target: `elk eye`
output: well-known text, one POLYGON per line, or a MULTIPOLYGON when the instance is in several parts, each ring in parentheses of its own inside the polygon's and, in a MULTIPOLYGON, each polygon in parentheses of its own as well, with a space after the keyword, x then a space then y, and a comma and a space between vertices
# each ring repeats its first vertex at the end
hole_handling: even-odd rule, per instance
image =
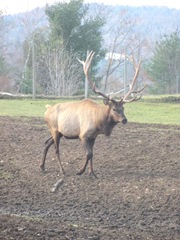
POLYGON ((113 108, 113 111, 117 111, 116 108, 113 108))

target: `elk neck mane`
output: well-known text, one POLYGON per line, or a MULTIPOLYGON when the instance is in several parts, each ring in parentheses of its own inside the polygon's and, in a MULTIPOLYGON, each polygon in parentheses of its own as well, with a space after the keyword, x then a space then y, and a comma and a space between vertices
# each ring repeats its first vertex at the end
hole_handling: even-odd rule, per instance
POLYGON ((111 110, 110 106, 105 106, 107 109, 107 114, 104 122, 103 123, 103 128, 102 128, 103 130, 103 134, 105 134, 105 136, 110 136, 113 129, 117 123, 118 122, 115 122, 110 113, 110 109, 111 110))
POLYGON ((89 99, 86 99, 81 102, 84 102, 85 104, 88 103, 88 105, 91 105, 91 111, 92 109, 94 113, 92 117, 96 118, 94 120, 96 123, 98 130, 99 128, 100 133, 104 134, 109 137, 114 127, 114 126, 118 123, 114 121, 110 113, 111 112, 111 108, 107 105, 100 104, 94 101, 89 99))

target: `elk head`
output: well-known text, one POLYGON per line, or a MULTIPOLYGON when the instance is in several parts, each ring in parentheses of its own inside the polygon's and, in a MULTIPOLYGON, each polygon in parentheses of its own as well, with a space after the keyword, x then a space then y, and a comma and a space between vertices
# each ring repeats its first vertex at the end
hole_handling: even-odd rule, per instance
POLYGON ((139 74, 140 66, 141 62, 140 60, 136 68, 134 58, 133 60, 133 64, 135 69, 135 73, 131 86, 129 90, 124 96, 119 99, 121 100, 116 100, 110 97, 99 90, 97 88, 95 85, 95 84, 91 79, 89 75, 89 69, 91 65, 92 60, 95 53, 96 52, 91 51, 87 57, 86 61, 77 60, 83 65, 83 69, 86 77, 94 92, 95 93, 103 97, 103 101, 105 105, 109 106, 109 115, 111 119, 109 119, 115 123, 121 122, 121 123, 125 124, 127 123, 127 119, 124 113, 124 104, 127 103, 139 100, 141 98, 142 94, 140 94, 143 90, 145 87, 145 86, 139 90, 135 91, 136 90, 133 90, 136 80, 139 74), (128 98, 132 95, 130 94, 134 94, 132 98, 128 98))

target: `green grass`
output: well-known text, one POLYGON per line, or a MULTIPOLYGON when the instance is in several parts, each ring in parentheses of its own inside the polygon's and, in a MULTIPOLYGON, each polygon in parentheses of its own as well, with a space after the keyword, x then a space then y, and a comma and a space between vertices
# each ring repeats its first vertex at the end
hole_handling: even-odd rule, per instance
MULTIPOLYGON (((146 100, 141 102, 141 101, 130 103, 125 104, 125 113, 127 117, 129 122, 151 123, 164 124, 180 125, 180 104, 176 103, 160 103, 148 101, 148 99, 144 99, 146 100)), ((43 117, 45 110, 45 105, 50 104, 52 105, 61 101, 61 100, 32 100, 28 99, 20 100, 10 100, 0 99, 0 115, 3 116, 13 116, 11 117, 20 116, 30 117, 34 116, 43 117)))
POLYGON ((23 116, 30 117, 34 116, 43 117, 44 113, 46 109, 45 106, 46 104, 50 104, 52 105, 61 101, 57 100, 33 100, 27 99, 19 100, 6 100, 2 99, 1 101, 0 99, 0 115, 3 116, 23 116))
POLYGON ((125 113, 130 122, 150 123, 163 124, 180 125, 180 104, 163 103, 139 102, 133 102, 135 103, 130 103, 126 105, 125 106, 125 113))
POLYGON ((8 179, 13 179, 13 175, 12 175, 9 173, 2 170, 0 170, 0 180, 5 179, 5 180, 8 179))

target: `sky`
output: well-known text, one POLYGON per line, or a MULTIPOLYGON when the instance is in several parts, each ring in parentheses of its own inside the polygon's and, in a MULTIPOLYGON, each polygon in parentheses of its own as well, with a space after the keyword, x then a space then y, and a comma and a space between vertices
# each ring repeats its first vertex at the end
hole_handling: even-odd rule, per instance
MULTIPOLYGON (((0 10, 4 10, 2 11, 7 14, 12 14, 29 11, 37 7, 41 7, 46 5, 46 3, 51 4, 55 2, 60 2, 63 0, 17 0, 19 1, 11 0, 0 0, 0 10)), ((179 9, 180 11, 180 1, 178 0, 86 0, 83 2, 87 2, 92 3, 92 2, 108 4, 115 5, 134 6, 146 6, 144 5, 151 6, 165 6, 171 8, 179 9)))

